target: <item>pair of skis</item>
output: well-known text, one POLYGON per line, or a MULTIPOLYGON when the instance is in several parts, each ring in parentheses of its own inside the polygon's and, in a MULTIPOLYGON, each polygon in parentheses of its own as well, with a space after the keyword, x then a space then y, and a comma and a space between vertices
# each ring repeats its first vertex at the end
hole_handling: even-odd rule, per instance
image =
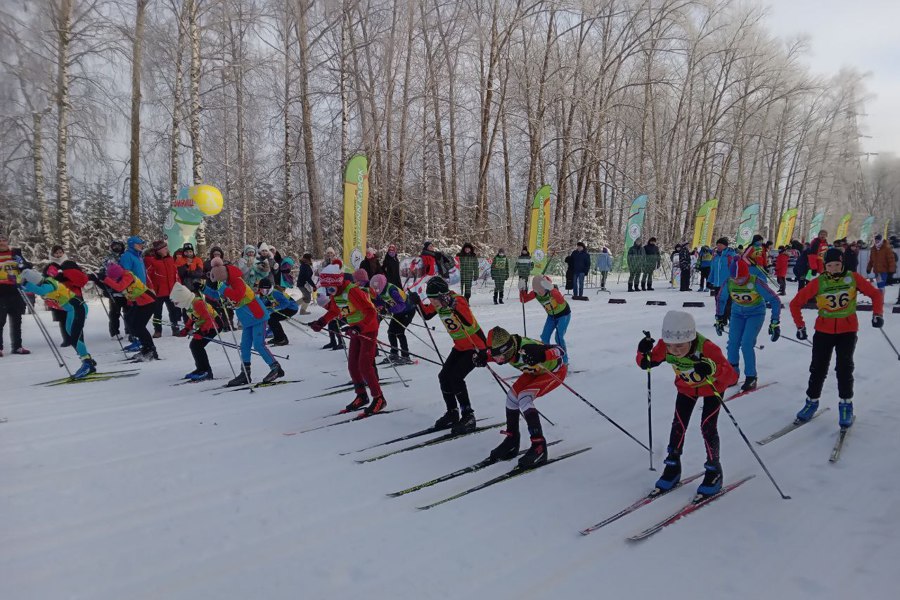
POLYGON ((219 389, 213 393, 214 396, 220 395, 225 393, 241 391, 254 390, 286 384, 299 383, 303 381, 302 379, 292 380, 279 379, 271 382, 261 382, 229 387, 227 385, 212 389, 219 389))
MULTIPOLYGON (((428 440, 408 446, 363 459, 356 459, 357 464, 364 464, 373 462, 399 454, 414 450, 428 447, 498 427, 503 424, 498 422, 476 427, 474 430, 457 434, 450 432, 428 440)), ((439 431, 446 431, 446 429, 439 430, 434 427, 403 437, 409 439, 432 433, 439 431)))
MULTIPOLYGON (((367 419, 371 417, 399 412, 407 409, 405 408, 383 410, 375 413, 367 414, 364 411, 350 417, 337 421, 301 430, 289 432, 284 432, 282 436, 293 436, 320 430, 350 423, 367 419)), ((333 417, 347 413, 335 413, 331 415, 327 415, 327 417, 333 417)))
POLYGON ((50 387, 68 384, 83 383, 94 381, 106 381, 112 379, 131 377, 135 376, 139 373, 139 369, 127 369, 122 370, 103 372, 95 372, 81 378, 65 377, 34 384, 35 386, 40 385, 50 387))
MULTIPOLYGON (((757 445, 765 445, 784 436, 810 422, 830 410, 830 406, 819 409, 808 421, 795 421, 770 435, 758 441, 757 445)), ((850 426, 842 426, 839 431, 837 438, 830 455, 829 462, 834 463, 839 461, 844 443, 850 426)))

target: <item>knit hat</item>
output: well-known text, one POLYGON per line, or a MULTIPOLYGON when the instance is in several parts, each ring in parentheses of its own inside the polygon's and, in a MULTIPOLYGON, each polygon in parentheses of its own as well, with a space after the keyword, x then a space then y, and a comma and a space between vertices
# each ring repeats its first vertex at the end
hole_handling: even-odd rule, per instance
POLYGON ((193 245, 189 241, 182 246, 182 250, 186 252, 187 251, 195 252, 193 245))
POLYGON ((534 275, 532 282, 532 286, 534 290, 543 294, 553 289, 552 281, 549 276, 541 275, 534 275))
POLYGON ((244 257, 248 256, 251 252, 255 257, 257 253, 257 249, 255 246, 247 244, 243 249, 242 254, 244 257))
POLYGON ((843 252, 837 248, 833 247, 828 249, 825 253, 823 261, 826 265, 831 262, 843 262, 843 252))
POLYGON ((185 286, 179 282, 175 282, 170 293, 170 297, 174 304, 179 308, 185 310, 189 309, 195 297, 193 293, 185 286))
POLYGON ((364 285, 369 282, 369 276, 367 272, 363 269, 357 269, 352 275, 353 279, 357 284, 364 285))
POLYGON ((342 287, 344 279, 341 269, 338 265, 333 264, 323 268, 320 274, 318 285, 323 288, 337 288, 342 287))
POLYGON ((717 240, 716 244, 721 244, 727 246, 729 245, 729 241, 727 237, 721 237, 717 240))
POLYGON ((498 326, 491 329, 488 334, 487 343, 491 351, 491 355, 496 358, 501 356, 505 362, 509 362, 514 356, 516 351, 516 340, 509 332, 498 326))
POLYGON ((373 290, 377 294, 381 294, 386 287, 387 283, 386 276, 382 274, 375 274, 369 282, 369 288, 373 290))
POLYGON ((269 290, 273 287, 273 283, 271 279, 266 276, 258 281, 257 286, 260 290, 269 290))
POLYGON ((217 256, 210 261, 210 278, 214 281, 218 282, 225 281, 228 276, 228 272, 223 260, 217 256))
POLYGON ((33 269, 26 269, 22 271, 22 276, 25 281, 34 285, 38 285, 43 278, 40 272, 33 269))
POLYGON ((119 280, 124 274, 124 269, 118 263, 112 262, 106 267, 106 272, 108 276, 114 280, 119 280))
POLYGON ((268 254, 274 254, 274 248, 273 248, 264 242, 259 245, 259 250, 260 252, 265 251, 270 253, 268 254))
POLYGON ((697 337, 695 320, 692 315, 686 312, 673 310, 666 313, 663 320, 662 329, 662 338, 665 343, 678 344, 691 342, 697 337))

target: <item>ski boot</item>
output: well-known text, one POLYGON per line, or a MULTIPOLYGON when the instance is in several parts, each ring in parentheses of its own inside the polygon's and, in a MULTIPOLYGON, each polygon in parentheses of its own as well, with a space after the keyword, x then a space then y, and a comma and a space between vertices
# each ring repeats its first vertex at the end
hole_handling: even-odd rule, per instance
POLYGON ((345 412, 350 412, 355 411, 361 409, 365 407, 369 404, 369 399, 364 389, 361 391, 357 391, 357 394, 353 401, 344 407, 345 412))
POLYGON ((332 350, 336 347, 334 342, 333 341, 329 341, 328 343, 322 346, 322 350, 332 350))
POLYGON ((797 413, 795 421, 797 423, 805 423, 812 419, 812 418, 817 411, 819 406, 819 401, 807 398, 804 407, 797 413))
MULTIPOLYGON (((502 290, 499 295, 499 304, 504 304, 504 293, 502 290)), ((899 301, 898 303, 900 303, 899 301)))
POLYGON ((460 418, 459 411, 455 409, 449 409, 435 422, 434 427, 436 430, 440 430, 452 428, 459 422, 460 418))
POLYGON ((503 431, 504 439, 499 445, 490 452, 490 459, 493 461, 510 460, 516 457, 519 451, 520 441, 520 434, 517 432, 503 431))
POLYGON ((196 369, 186 374, 182 379, 186 380, 190 380, 195 376, 200 373, 201 373, 201 369, 196 369))
POLYGON ((279 363, 276 360, 270 367, 270 372, 263 378, 262 383, 271 383, 277 379, 284 376, 285 374, 279 363))
POLYGON ((697 489, 697 494, 704 497, 708 497, 716 494, 720 492, 722 487, 723 477, 722 469, 720 464, 717 460, 716 462, 706 462, 704 466, 705 468, 705 475, 703 481, 697 489))
POLYGON ((537 467, 547 462, 547 448, 545 438, 541 437, 531 437, 531 446, 525 454, 518 460, 518 469, 529 469, 537 467))
POLYGON ((467 410, 464 409, 460 420, 451 427, 451 433, 458 435, 474 432, 476 428, 476 419, 474 413, 471 409, 467 410))
POLYGON ((364 409, 362 415, 366 416, 370 416, 374 414, 382 411, 386 406, 386 401, 383 395, 380 395, 373 398, 371 402, 364 409))
POLYGON ((283 339, 272 340, 269 344, 269 345, 274 346, 285 346, 289 344, 289 340, 286 338, 281 338, 283 339))
POLYGON ((670 448, 667 457, 664 462, 665 466, 663 473, 655 484, 656 489, 665 492, 670 490, 676 486, 680 481, 681 475, 681 470, 680 455, 670 448))
POLYGON ((388 354, 383 360, 378 363, 379 366, 389 366, 393 364, 398 364, 398 360, 397 355, 393 354, 388 354))
POLYGON ((757 377, 747 375, 744 382, 740 389, 741 391, 746 392, 753 390, 757 387, 757 377))
POLYGON ((853 405, 852 400, 841 400, 838 405, 839 409, 839 426, 842 428, 848 428, 852 425, 854 420, 853 411, 853 405))
POLYGON ((140 353, 139 353, 133 357, 134 362, 138 362, 141 363, 145 362, 149 362, 153 360, 159 360, 159 357, 155 349, 148 349, 146 350, 142 349, 140 353))
POLYGON ((82 358, 82 366, 72 375, 72 379, 82 379, 91 374, 96 372, 96 362, 88 355, 82 358))
POLYGON ((214 378, 211 371, 203 371, 192 374, 189 378, 191 382, 198 382, 210 380, 214 378))
POLYGON ((251 363, 244 363, 243 366, 238 375, 228 382, 225 387, 236 387, 251 384, 251 363))
POLYGON ((162 337, 162 331, 160 330, 155 330, 151 337, 154 339, 158 339, 162 337))
POLYGON ((415 362, 408 356, 401 356, 393 360, 397 366, 402 366, 411 365, 415 362))
POLYGON ((123 348, 125 352, 135 352, 141 350, 141 342, 138 340, 134 340, 133 342, 123 348))

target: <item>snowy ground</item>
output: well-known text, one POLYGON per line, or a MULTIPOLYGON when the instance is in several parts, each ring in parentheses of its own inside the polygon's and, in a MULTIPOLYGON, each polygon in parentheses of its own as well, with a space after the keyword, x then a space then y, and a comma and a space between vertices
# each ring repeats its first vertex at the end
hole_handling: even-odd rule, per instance
MULTIPOLYGON (((590 445, 589 452, 425 512, 415 507, 453 494, 510 468, 504 464, 399 498, 385 497, 389 493, 478 461, 501 439, 493 430, 364 465, 339 454, 429 426, 442 410, 433 364, 402 368, 410 388, 396 384, 385 388, 389 407, 409 410, 301 435, 283 435, 324 422, 321 417, 350 401, 350 394, 296 402, 347 379, 343 353, 318 350, 323 342, 291 329, 286 372, 305 381, 264 390, 213 395, 209 390, 223 382, 171 387, 192 366, 186 340, 166 337, 158 343, 162 361, 143 366, 137 378, 52 387, 32 385, 61 375, 29 315, 25 323, 25 341, 35 354, 1 358, 0 443, 0 570, 4 599, 495 598, 663 597, 668 598, 896 598, 895 571, 900 550, 900 480, 896 477, 898 414, 896 387, 898 360, 864 313, 857 355, 856 421, 839 464, 827 462, 837 429, 835 381, 830 377, 822 400, 833 410, 807 426, 759 450, 792 501, 781 500, 724 414, 719 421, 726 481, 757 472, 752 482, 637 545, 624 540, 687 501, 694 492, 690 485, 585 538, 577 531, 615 512, 652 488, 647 453, 564 389, 538 401, 539 408, 558 425, 544 429, 549 440, 565 440, 550 449, 551 456, 590 445)), ((706 300, 706 308, 693 310, 702 332, 724 346, 712 331, 712 299, 696 292, 678 293, 659 281, 655 292, 623 294, 624 283, 610 287, 629 303, 615 306, 590 290, 591 302, 574 302, 568 341, 574 370, 568 382, 641 439, 647 436, 646 378, 634 364, 634 349, 644 327, 658 335, 663 313, 685 300, 706 300), (644 306, 647 299, 667 300, 669 307, 644 306)), ((774 344, 763 338, 759 361, 761 382, 780 382, 728 405, 749 437, 759 439, 790 421, 803 402, 810 351, 785 339, 774 344)), ((671 369, 663 366, 653 374, 653 432, 657 466, 665 448, 674 400, 671 369)), ((488 373, 479 369, 468 378, 469 387, 479 418, 503 420, 503 396, 488 373)), ((103 370, 120 369, 118 346, 107 338, 102 310, 92 305, 86 339, 103 370)), ((472 303, 485 330, 496 323, 521 332, 522 311, 516 300, 495 308, 488 293, 478 293, 472 303)), ((696 416, 687 435, 685 472, 701 469, 703 454, 696 416)), ((536 338, 544 319, 539 305, 527 305, 528 332, 536 338)), ((218 377, 231 376, 221 349, 208 347, 218 377)), ((886 332, 900 343, 900 315, 888 314, 886 332)), ((443 352, 451 346, 445 331, 434 332, 443 352)), ((413 350, 431 357, 426 345, 413 340, 413 350)), ((785 315, 784 334, 792 338, 795 327, 785 315)))

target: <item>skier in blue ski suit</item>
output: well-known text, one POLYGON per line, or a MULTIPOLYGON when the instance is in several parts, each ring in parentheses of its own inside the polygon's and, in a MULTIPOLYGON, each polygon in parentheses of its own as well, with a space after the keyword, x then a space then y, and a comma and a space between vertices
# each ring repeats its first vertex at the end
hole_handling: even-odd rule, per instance
POLYGON ((769 329, 770 338, 773 343, 780 337, 780 317, 781 303, 774 291, 766 284, 765 279, 750 274, 749 267, 746 262, 738 260, 732 264, 731 275, 722 285, 717 296, 715 330, 720 337, 729 319, 725 313, 727 303, 731 300, 730 327, 727 348, 727 359, 739 375, 740 371, 740 354, 744 356, 746 379, 740 390, 747 391, 756 388, 757 378, 755 344, 765 318, 767 302, 771 307, 771 319, 769 329))

